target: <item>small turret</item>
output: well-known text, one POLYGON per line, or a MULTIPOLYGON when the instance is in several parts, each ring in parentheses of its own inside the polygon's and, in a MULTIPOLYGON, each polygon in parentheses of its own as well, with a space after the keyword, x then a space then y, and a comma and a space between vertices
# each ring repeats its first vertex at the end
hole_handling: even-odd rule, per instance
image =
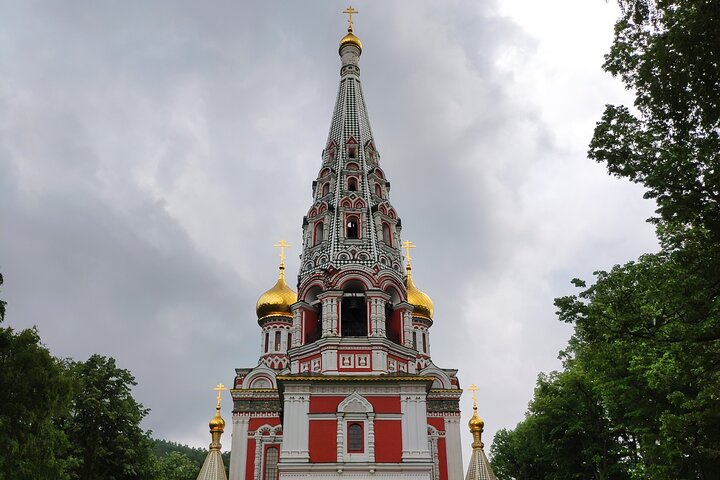
POLYGON ((196 480, 227 480, 222 456, 220 450, 222 446, 220 442, 221 436, 224 431, 225 422, 220 413, 221 407, 221 392, 228 389, 222 384, 218 384, 213 390, 218 391, 217 398, 216 413, 209 423, 209 428, 211 435, 211 441, 208 454, 196 480))
POLYGON ((481 438, 484 427, 484 421, 479 416, 477 412, 477 401, 476 392, 478 389, 474 384, 468 389, 472 391, 473 397, 473 415, 468 423, 470 431, 473 436, 472 453, 468 469, 465 480, 496 480, 496 477, 492 469, 491 465, 484 452, 484 445, 481 438))

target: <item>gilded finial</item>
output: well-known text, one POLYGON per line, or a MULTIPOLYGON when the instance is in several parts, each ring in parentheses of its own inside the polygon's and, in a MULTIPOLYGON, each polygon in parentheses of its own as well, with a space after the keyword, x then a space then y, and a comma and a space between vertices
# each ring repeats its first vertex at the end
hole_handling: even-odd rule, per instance
POLYGON ((348 14, 348 32, 353 32, 353 28, 352 15, 355 14, 359 13, 358 11, 351 6, 348 7, 342 12, 348 14))
POLYGON ((468 388, 472 393, 473 405, 473 409, 477 411, 477 398, 476 393, 479 389, 475 384, 471 384, 469 388, 468 388))
POLYGON ((285 252, 285 248, 291 247, 292 245, 287 243, 283 238, 279 242, 273 245, 275 247, 280 248, 280 268, 284 270, 285 252))
POLYGON ((218 392, 216 399, 217 400, 215 416, 210 420, 209 425, 212 441, 210 445, 210 450, 217 450, 221 449, 220 438, 224 430, 225 422, 221 416, 221 404, 222 396, 221 398, 222 391, 229 390, 221 383, 212 389, 218 392))
POLYGON ((484 421, 478 416, 477 409, 477 399, 476 392, 480 389, 474 384, 472 384, 468 389, 472 392, 473 402, 473 414, 468 424, 470 430, 473 436, 473 442, 472 446, 474 450, 477 448, 481 449, 484 447, 484 443, 482 442, 481 437, 484 427, 484 421))
POLYGON ((221 395, 223 391, 227 391, 228 389, 221 383, 218 384, 218 385, 213 388, 213 390, 218 392, 216 397, 217 403, 216 409, 220 410, 221 406, 222 395, 221 397, 221 395))
POLYGON ((411 260, 410 249, 416 248, 416 245, 408 240, 406 240, 406 241, 402 243, 402 247, 404 248, 406 252, 405 256, 407 263, 407 268, 409 269, 411 265, 411 260))

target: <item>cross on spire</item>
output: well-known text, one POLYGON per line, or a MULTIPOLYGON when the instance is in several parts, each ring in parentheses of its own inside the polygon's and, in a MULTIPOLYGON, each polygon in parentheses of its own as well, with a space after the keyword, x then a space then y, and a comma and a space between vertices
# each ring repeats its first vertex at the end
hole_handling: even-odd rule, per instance
POLYGON ((353 27, 352 16, 354 14, 360 13, 358 11, 351 6, 348 7, 342 12, 348 14, 348 31, 351 32, 353 31, 353 27))
POLYGON ((213 388, 213 390, 218 392, 216 399, 217 399, 217 409, 220 409, 222 397, 221 398, 222 391, 227 391, 228 389, 221 383, 218 384, 218 385, 213 388))
POLYGON ((284 240, 280 240, 280 241, 272 246, 280 248, 280 266, 284 268, 285 252, 285 248, 291 247, 293 245, 291 245, 284 240))
POLYGON ((402 243, 402 247, 406 250, 406 254, 405 255, 408 265, 410 265, 411 260, 410 249, 416 248, 416 245, 408 240, 406 240, 406 241, 402 243))
POLYGON ((472 392, 473 404, 474 404, 473 408, 476 409, 477 407, 477 398, 476 393, 479 389, 475 384, 471 384, 469 388, 467 389, 470 390, 472 392))

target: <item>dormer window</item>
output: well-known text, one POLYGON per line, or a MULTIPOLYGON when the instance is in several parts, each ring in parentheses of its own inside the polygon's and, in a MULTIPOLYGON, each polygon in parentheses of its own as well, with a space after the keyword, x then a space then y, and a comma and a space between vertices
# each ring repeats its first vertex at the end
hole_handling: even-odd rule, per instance
POLYGON ((351 191, 357 191, 358 189, 358 183, 356 178, 354 177, 350 177, 348 180, 348 190, 351 191))
POLYGON ((375 193, 378 197, 382 197, 382 187, 378 184, 376 182, 375 187, 375 193))
POLYGON ((357 150, 356 146, 348 146, 348 158, 353 159, 357 158, 356 157, 357 150))
POLYGON ((322 189, 321 196, 324 196, 328 194, 329 193, 329 189, 330 187, 329 182, 327 182, 323 184, 322 189))

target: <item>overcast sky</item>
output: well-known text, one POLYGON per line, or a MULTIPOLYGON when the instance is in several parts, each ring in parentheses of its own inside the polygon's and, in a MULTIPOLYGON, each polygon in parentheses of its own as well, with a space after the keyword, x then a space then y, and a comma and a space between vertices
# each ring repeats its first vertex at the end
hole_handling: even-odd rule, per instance
MULTIPOLYGON (((0 7, 0 269, 6 280, 0 296, 8 302, 7 324, 18 329, 35 325, 52 354, 83 360, 95 352, 114 357, 138 379, 135 397, 152 411, 143 424, 158 437, 206 448, 216 382, 232 383, 235 368, 256 365, 261 335, 254 309, 257 297, 276 282, 278 256, 272 244, 281 238, 299 246, 302 218, 311 203, 311 183, 317 175, 339 81, 338 42, 345 30, 344 3, 332 1, 279 2, 215 1, 44 2, 4 0, 0 7)), ((431 339, 433 361, 442 368, 458 368, 462 386, 477 383, 487 446, 499 428, 513 428, 523 417, 539 372, 560 368, 556 353, 565 346, 572 329, 555 318, 553 299, 573 291, 569 281, 657 249, 652 227, 644 222, 654 208, 638 187, 608 176, 603 166, 586 159, 587 146, 605 103, 632 103, 621 84, 600 70, 618 11, 612 0, 409 1, 357 1, 356 34, 362 39, 361 78, 381 163, 393 188, 389 196, 403 221, 402 239, 417 243, 413 258, 415 284, 433 298, 436 313, 431 339)), ((292 281, 298 269, 298 248, 289 251, 288 274, 292 281)), ((465 422, 472 410, 469 393, 461 400, 465 422)), ((472 439, 463 428, 464 462, 472 439)), ((230 419, 229 394, 223 416, 230 419)))

